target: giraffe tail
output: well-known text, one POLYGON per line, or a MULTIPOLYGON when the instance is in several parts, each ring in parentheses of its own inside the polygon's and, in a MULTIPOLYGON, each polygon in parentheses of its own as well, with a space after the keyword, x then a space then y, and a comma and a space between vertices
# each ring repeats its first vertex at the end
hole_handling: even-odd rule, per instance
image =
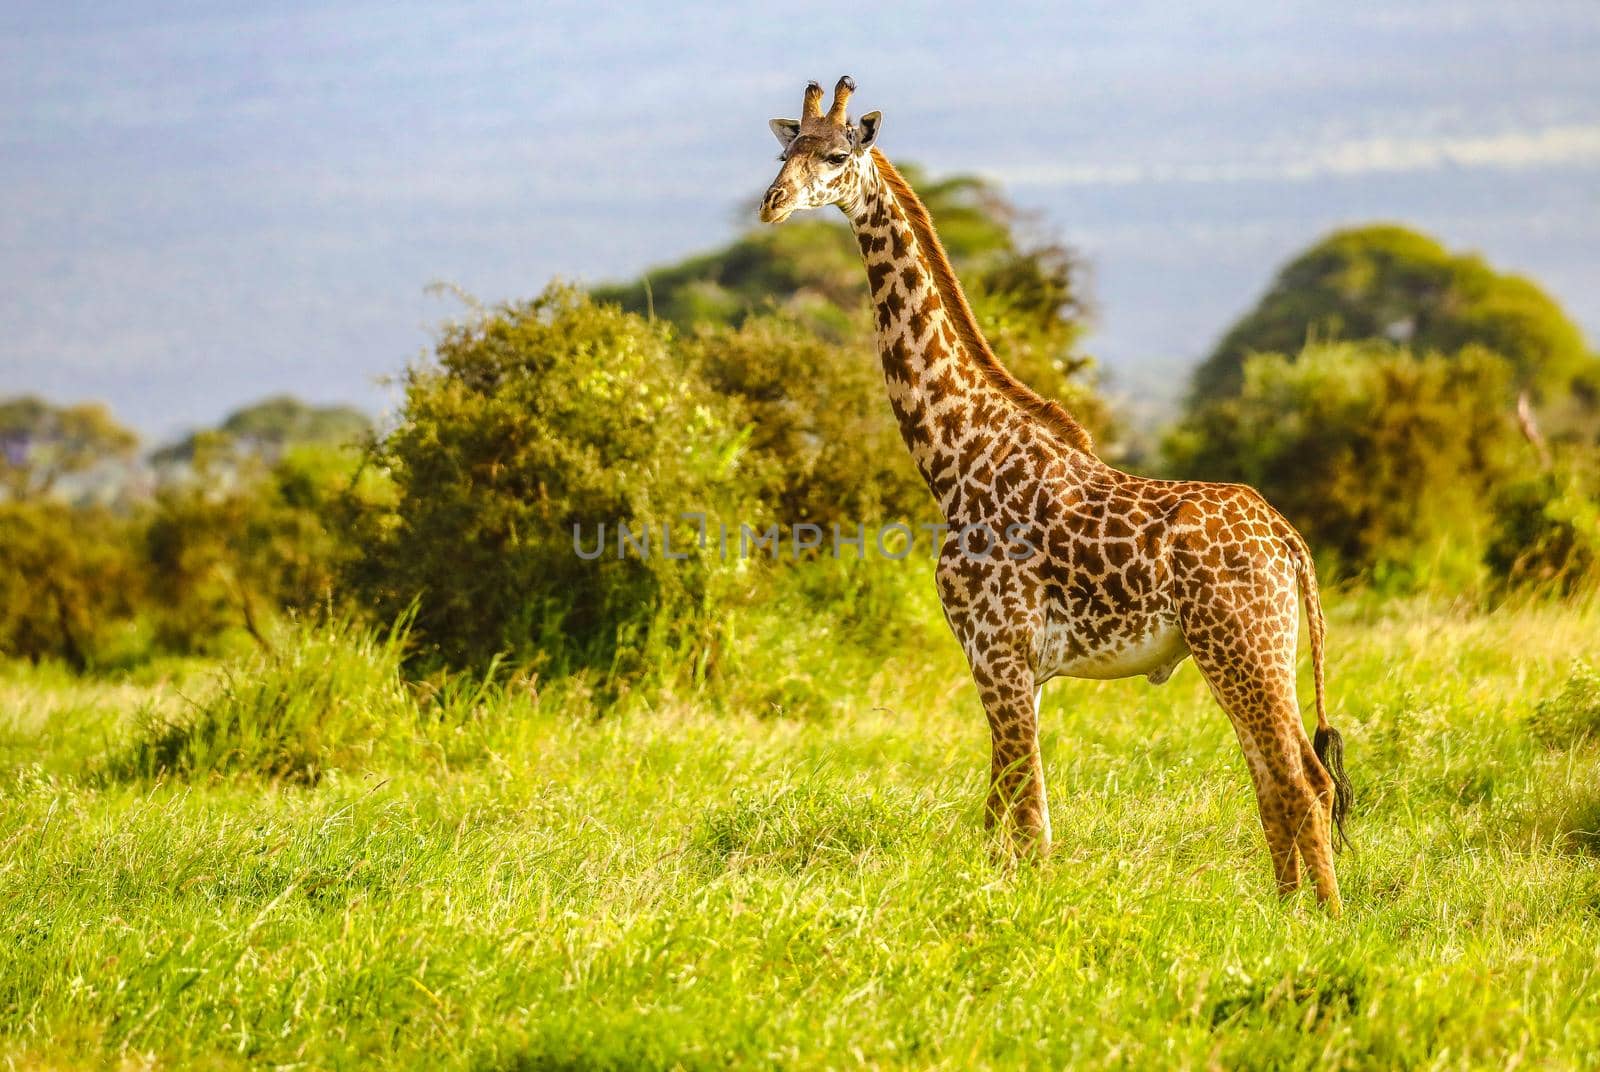
POLYGON ((1339 839, 1346 845, 1351 845, 1344 824, 1352 799, 1352 786, 1344 767, 1344 743, 1341 735, 1327 719, 1324 663, 1325 627, 1314 563, 1304 539, 1286 523, 1288 530, 1284 536, 1296 569, 1308 619, 1317 717, 1317 726, 1313 739, 1313 752, 1333 780, 1334 794, 1332 816, 1339 839))

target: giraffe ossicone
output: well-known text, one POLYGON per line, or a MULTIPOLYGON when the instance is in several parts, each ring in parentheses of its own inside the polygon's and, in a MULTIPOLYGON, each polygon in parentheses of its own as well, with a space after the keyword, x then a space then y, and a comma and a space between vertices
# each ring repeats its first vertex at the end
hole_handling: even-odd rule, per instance
POLYGON ((1286 895, 1299 886, 1302 861, 1328 910, 1341 911, 1332 847, 1351 798, 1338 734, 1327 722, 1323 668, 1324 626, 1313 563, 1302 537, 1256 491, 1241 485, 1149 479, 1121 472, 1097 458, 1089 434, 1059 404, 1035 394, 1006 370, 983 337, 924 205, 876 145, 883 121, 876 111, 851 121, 846 112, 855 83, 845 76, 825 114, 819 84, 807 85, 800 119, 772 119, 770 127, 782 146, 780 171, 761 201, 760 219, 774 224, 801 210, 836 205, 850 219, 864 263, 876 315, 877 342, 888 398, 909 452, 952 532, 982 524, 992 531, 1026 528, 1031 554, 1019 557, 969 555, 951 538, 940 555, 935 579, 948 623, 966 656, 991 728, 992 760, 985 823, 1002 829, 1017 854, 1044 855, 1052 835, 1038 737, 1038 689, 1052 677, 1115 678, 1143 675, 1158 685, 1191 655, 1238 734, 1252 778, 1279 890, 1286 895), (1296 698, 1296 652, 1302 595, 1309 621, 1318 724, 1315 742, 1307 737, 1296 698))

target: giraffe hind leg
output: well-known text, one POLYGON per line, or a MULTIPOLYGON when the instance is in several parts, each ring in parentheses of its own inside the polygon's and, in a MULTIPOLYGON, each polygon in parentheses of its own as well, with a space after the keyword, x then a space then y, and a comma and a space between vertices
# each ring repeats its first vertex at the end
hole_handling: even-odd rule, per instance
POLYGON ((1283 644, 1250 643, 1245 637, 1231 637, 1225 632, 1191 639, 1192 652, 1216 699, 1232 721, 1253 774, 1260 813, 1280 892, 1292 892, 1299 878, 1293 858, 1296 850, 1315 887, 1318 898, 1336 916, 1342 907, 1333 865, 1330 814, 1333 784, 1308 741, 1295 700, 1293 633, 1288 634, 1286 658, 1283 644))
POLYGON ((1333 820, 1334 786, 1332 777, 1317 757, 1296 711, 1293 716, 1291 728, 1302 757, 1303 784, 1307 795, 1301 804, 1306 818, 1297 828, 1297 843, 1304 861, 1316 884, 1319 897, 1337 913, 1341 905, 1334 864, 1333 820))
POLYGON ((1249 765, 1257 797, 1259 815, 1271 858, 1279 895, 1286 897, 1297 891, 1301 881, 1300 858, 1293 827, 1279 818, 1276 784, 1264 764, 1250 761, 1249 765))
POLYGON ((1293 700, 1286 703, 1279 699, 1261 706, 1224 704, 1235 724, 1253 770, 1259 765, 1263 772, 1257 779, 1258 803, 1281 894, 1292 892, 1298 885, 1297 853, 1314 885, 1319 900, 1336 916, 1343 908, 1333 864, 1330 813, 1332 781, 1312 755, 1293 700))

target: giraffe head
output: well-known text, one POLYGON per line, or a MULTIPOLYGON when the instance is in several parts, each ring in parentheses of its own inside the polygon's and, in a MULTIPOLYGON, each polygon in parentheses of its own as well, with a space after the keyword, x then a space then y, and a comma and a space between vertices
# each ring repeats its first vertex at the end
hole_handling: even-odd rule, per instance
POLYGON ((824 114, 821 106, 823 90, 814 80, 806 86, 801 119, 772 119, 768 125, 782 146, 781 169, 764 196, 759 212, 762 222, 779 223, 795 211, 833 204, 850 204, 860 192, 860 177, 881 126, 881 113, 873 111, 851 124, 845 110, 856 83, 847 75, 838 81, 830 109, 824 114))

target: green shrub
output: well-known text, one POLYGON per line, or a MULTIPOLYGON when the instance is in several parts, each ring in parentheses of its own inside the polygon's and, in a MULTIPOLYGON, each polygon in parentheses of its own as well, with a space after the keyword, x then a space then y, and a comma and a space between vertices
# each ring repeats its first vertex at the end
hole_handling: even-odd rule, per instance
POLYGON ((1483 557, 1492 574, 1508 585, 1537 587, 1562 595, 1593 591, 1600 555, 1600 499, 1591 480, 1569 466, 1509 482, 1496 493, 1493 506, 1494 527, 1483 557))
POLYGON ((100 498, 94 472, 129 461, 138 443, 136 434, 119 424, 101 403, 55 406, 33 395, 0 399, 0 496, 15 502, 55 495, 65 499, 91 501, 100 498), (80 485, 73 491, 64 486, 75 479, 80 485))
POLYGON ((1468 549, 1464 569, 1477 557, 1494 488, 1513 471, 1521 448, 1511 417, 1511 369, 1487 350, 1469 350, 1453 357, 1422 356, 1379 344, 1310 346, 1296 358, 1261 354, 1247 361, 1239 394, 1198 404, 1168 438, 1165 449, 1175 476, 1247 483, 1257 488, 1298 526, 1319 554, 1331 557, 1342 572, 1374 574, 1412 568, 1423 550, 1445 544, 1468 549))
POLYGON ((837 523, 853 531, 857 522, 933 516, 934 503, 903 444, 886 398, 880 366, 869 348, 844 346, 829 342, 787 316, 765 315, 746 319, 739 328, 702 328, 686 344, 687 361, 701 372, 710 388, 734 401, 738 421, 749 428, 748 450, 741 473, 767 514, 790 524, 807 521, 825 526, 837 523))
POLYGON ((194 463, 199 455, 214 451, 219 441, 240 454, 258 456, 273 463, 294 447, 305 447, 338 450, 360 445, 371 435, 372 421, 363 411, 347 405, 313 405, 290 395, 275 395, 233 411, 216 428, 194 433, 151 453, 150 461, 159 467, 194 463))
POLYGON ((330 523, 337 511, 383 491, 374 473, 357 474, 361 454, 329 441, 354 434, 365 420, 352 409, 308 407, 282 397, 239 411, 217 431, 197 433, 156 455, 159 478, 153 497, 128 463, 135 439, 100 406, 57 407, 26 398, 0 404, 0 438, 5 448, 0 489, 0 654, 32 659, 59 658, 78 670, 126 667, 159 651, 182 653, 227 651, 243 629, 262 641, 281 613, 327 607, 333 599, 333 579, 346 550, 330 523))
POLYGON ((334 513, 349 499, 371 491, 354 477, 359 456, 350 451, 331 447, 289 449, 274 465, 228 441, 202 435, 189 445, 193 476, 168 482, 148 510, 142 550, 157 644, 172 652, 211 651, 230 630, 244 629, 263 646, 272 623, 284 612, 312 612, 332 606, 336 573, 351 550, 342 543, 334 513))
POLYGON ((57 658, 81 672, 103 661, 118 626, 127 626, 142 598, 144 580, 135 548, 135 524, 101 507, 73 508, 55 501, 0 501, 0 655, 33 660, 57 658))
POLYGON ((949 644, 949 634, 937 604, 931 561, 920 549, 903 561, 872 557, 860 561, 847 552, 836 559, 828 556, 754 572, 722 604, 723 625, 707 669, 703 699, 727 709, 767 716, 817 718, 848 716, 855 710, 846 682, 869 682, 887 660, 907 650, 921 651, 949 644))
POLYGON ((357 594, 384 620, 416 602, 415 635, 422 653, 449 666, 481 666, 503 652, 519 663, 545 658, 569 665, 635 660, 648 643, 680 648, 688 659, 704 640, 711 558, 690 540, 690 527, 678 520, 684 512, 731 515, 740 442, 724 400, 709 390, 675 356, 669 329, 557 286, 530 303, 499 307, 444 330, 434 362, 408 371, 400 422, 374 450, 393 483, 393 501, 359 515, 349 536, 359 553, 346 574, 357 594), (651 557, 618 556, 618 524, 651 532, 651 557), (590 562, 575 553, 575 529, 588 551, 604 525, 606 552, 590 562), (674 523, 674 551, 688 557, 668 562, 660 554, 661 525, 674 523))

